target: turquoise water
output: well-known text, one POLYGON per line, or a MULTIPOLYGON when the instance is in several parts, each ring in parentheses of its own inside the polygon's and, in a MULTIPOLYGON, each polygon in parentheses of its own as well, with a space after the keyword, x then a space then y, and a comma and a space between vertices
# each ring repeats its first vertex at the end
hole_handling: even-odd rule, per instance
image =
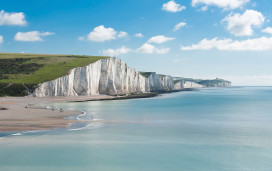
POLYGON ((225 89, 205 89, 198 91, 173 93, 154 98, 117 101, 84 102, 80 103, 53 104, 51 105, 58 108, 86 110, 87 114, 77 118, 85 121, 91 119, 105 121, 111 121, 106 123, 88 123, 72 125, 71 128, 51 131, 31 132, 7 136, 0 139, 0 170, 40 170, 114 170, 118 171, 141 170, 202 170, 229 170, 272 170, 272 87, 237 87, 225 89))

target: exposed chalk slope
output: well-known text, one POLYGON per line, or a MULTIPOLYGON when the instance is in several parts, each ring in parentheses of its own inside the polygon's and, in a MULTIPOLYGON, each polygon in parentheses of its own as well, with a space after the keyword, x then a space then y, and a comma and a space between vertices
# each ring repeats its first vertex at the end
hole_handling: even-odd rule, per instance
POLYGON ((38 97, 53 96, 68 96, 91 95, 105 94, 110 95, 118 95, 134 93, 142 93, 158 91, 169 91, 174 90, 174 85, 173 78, 170 76, 159 75, 155 73, 153 73, 147 78, 143 76, 133 68, 128 67, 127 64, 120 59, 116 58, 108 58, 106 59, 102 59, 98 61, 88 65, 84 67, 80 67, 72 69, 68 75, 61 77, 51 81, 45 82, 39 85, 34 91, 33 95, 38 97))

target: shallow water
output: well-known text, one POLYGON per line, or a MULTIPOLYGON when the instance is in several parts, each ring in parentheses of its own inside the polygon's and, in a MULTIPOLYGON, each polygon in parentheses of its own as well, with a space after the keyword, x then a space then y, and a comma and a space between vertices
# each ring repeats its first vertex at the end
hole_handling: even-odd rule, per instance
POLYGON ((76 124, 67 129, 49 131, 27 132, 20 134, 4 136, 0 140, 0 170, 119 170, 193 170, 272 170, 272 87, 237 87, 225 89, 203 89, 199 91, 173 93, 154 98, 116 101, 104 101, 58 104, 52 104, 52 107, 87 111, 86 115, 73 117, 82 120, 95 120, 104 122, 76 124))

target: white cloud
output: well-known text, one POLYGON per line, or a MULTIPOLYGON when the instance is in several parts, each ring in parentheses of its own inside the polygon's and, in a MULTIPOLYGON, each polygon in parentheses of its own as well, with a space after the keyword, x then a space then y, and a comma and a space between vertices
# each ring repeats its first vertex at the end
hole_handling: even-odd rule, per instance
POLYGON ((117 33, 113 28, 109 27, 110 28, 105 28, 104 25, 100 25, 102 26, 95 27, 93 31, 89 33, 88 37, 88 41, 89 40, 97 42, 102 42, 111 40, 116 39, 116 35, 117 33))
POLYGON ((0 43, 1 45, 4 41, 4 39, 2 35, 0 35, 0 43))
POLYGON ((168 2, 163 4, 162 10, 164 10, 170 12, 175 12, 173 13, 181 11, 186 9, 186 7, 184 6, 180 6, 182 5, 178 4, 173 0, 172 0, 168 2))
POLYGON ((78 40, 88 40, 96 42, 103 42, 113 40, 119 38, 124 38, 128 36, 128 33, 123 31, 121 31, 119 32, 114 29, 110 27, 107 28, 103 26, 105 25, 101 25, 96 27, 86 36, 82 36, 78 37, 78 40))
POLYGON ((155 46, 148 43, 143 44, 140 48, 139 47, 136 51, 140 53, 153 54, 153 53, 160 54, 165 54, 169 52, 170 50, 170 48, 158 48, 155 46))
POLYGON ((145 36, 141 33, 136 33, 135 36, 141 38, 145 36))
POLYGON ((20 12, 17 13, 13 12, 15 13, 10 13, 6 12, 3 10, 1 10, 0 13, 0 25, 16 25, 23 26, 27 24, 27 22, 26 22, 24 13, 20 12))
POLYGON ((163 35, 160 35, 152 37, 148 40, 147 44, 148 43, 152 43, 161 44, 171 40, 174 40, 176 38, 168 37, 167 37, 163 35))
POLYGON ((116 36, 119 38, 123 38, 128 36, 128 33, 123 31, 119 32, 120 33, 116 36))
POLYGON ((182 27, 186 26, 188 24, 184 22, 181 22, 179 23, 174 27, 173 31, 177 31, 178 30, 182 27))
POLYGON ((235 35, 236 36, 251 36, 254 32, 252 28, 253 26, 258 27, 259 27, 264 23, 265 19, 265 17, 261 14, 263 13, 253 10, 246 10, 242 15, 238 13, 232 14, 234 13, 232 13, 227 16, 221 21, 226 22, 227 22, 227 28, 230 32, 230 33, 235 35))
POLYGON ((249 2, 251 0, 192 0, 192 6, 196 6, 200 4, 200 5, 211 6, 216 6, 220 8, 227 9, 235 9, 241 7, 245 4, 249 2))
POLYGON ((49 32, 43 32, 35 31, 32 31, 28 32, 17 32, 17 33, 14 38, 14 40, 19 41, 24 41, 28 42, 27 41, 31 42, 40 41, 45 41, 42 38, 42 37, 52 35, 56 34, 55 33, 49 32))
POLYGON ((234 41, 231 39, 223 39, 215 38, 210 40, 206 39, 201 40, 199 43, 191 45, 192 46, 183 46, 182 45, 181 50, 208 50, 213 49, 229 51, 257 51, 272 50, 272 37, 259 37, 261 38, 243 40, 241 41, 234 41))
POLYGON ((262 32, 270 34, 272 34, 272 27, 267 27, 267 28, 262 30, 262 32))
POLYGON ((102 51, 103 55, 108 56, 119 56, 119 55, 128 53, 132 52, 132 50, 128 48, 127 48, 124 46, 120 47, 122 48, 116 49, 107 49, 102 51))

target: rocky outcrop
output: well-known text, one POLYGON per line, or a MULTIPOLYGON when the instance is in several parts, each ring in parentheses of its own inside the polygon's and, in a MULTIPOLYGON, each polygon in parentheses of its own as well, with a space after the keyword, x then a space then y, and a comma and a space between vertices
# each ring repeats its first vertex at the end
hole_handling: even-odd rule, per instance
POLYGON ((172 76, 163 75, 159 75, 154 72, 149 75, 149 77, 145 77, 143 76, 133 68, 128 67, 126 63, 117 58, 108 58, 106 59, 102 59, 94 63, 88 65, 84 67, 75 68, 70 71, 68 75, 61 77, 51 81, 45 82, 39 85, 34 91, 33 95, 38 97, 53 96, 75 96, 86 95, 84 96, 93 95, 103 94, 112 95, 119 95, 135 93, 141 93, 161 91, 169 91, 174 90, 174 84, 172 76))

